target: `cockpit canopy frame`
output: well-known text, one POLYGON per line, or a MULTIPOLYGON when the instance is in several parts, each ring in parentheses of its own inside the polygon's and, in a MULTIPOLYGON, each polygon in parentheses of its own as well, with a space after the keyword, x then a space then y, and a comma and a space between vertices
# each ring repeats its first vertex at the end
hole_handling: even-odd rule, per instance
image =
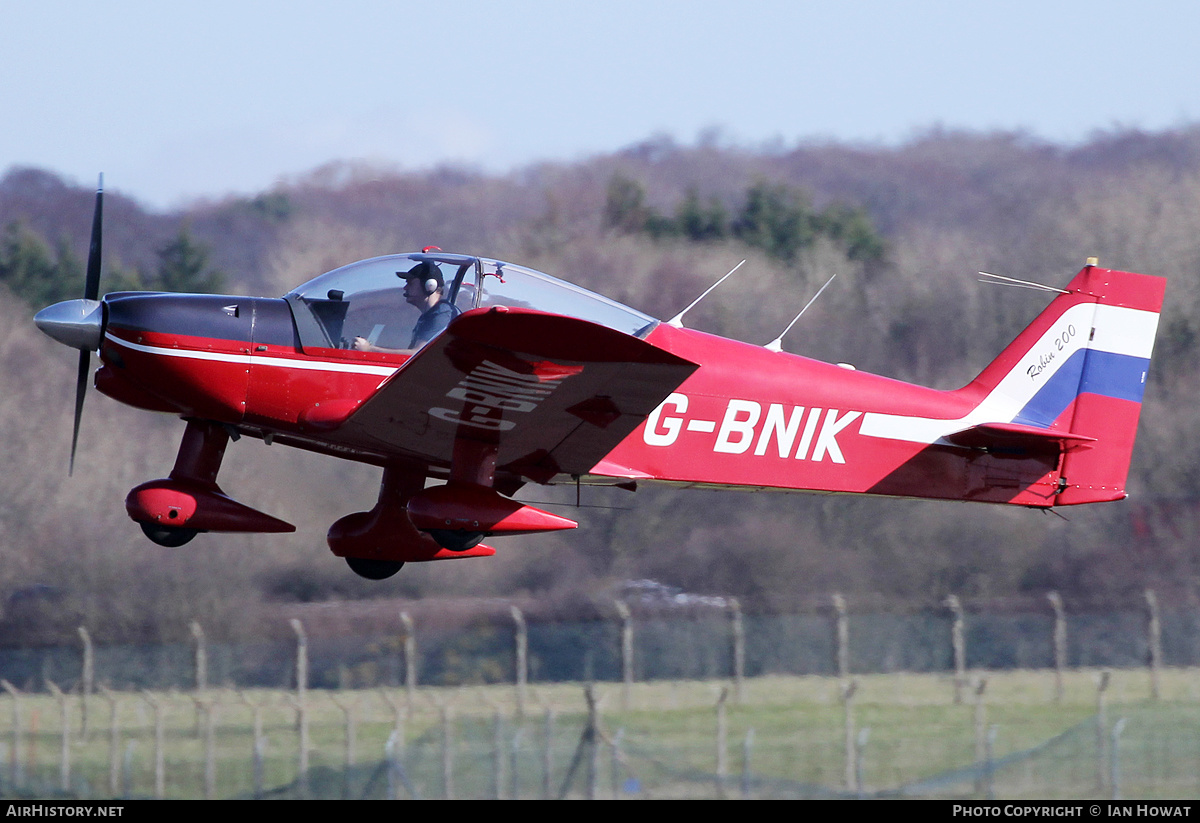
POLYGON ((634 336, 643 337, 659 322, 655 318, 581 287, 525 267, 487 258, 440 252, 420 252, 382 256, 359 261, 324 273, 284 295, 292 310, 303 349, 348 349, 356 336, 382 346, 403 347, 420 313, 405 301, 405 273, 420 262, 436 264, 444 280, 443 295, 460 312, 492 306, 533 309, 587 320, 634 336))

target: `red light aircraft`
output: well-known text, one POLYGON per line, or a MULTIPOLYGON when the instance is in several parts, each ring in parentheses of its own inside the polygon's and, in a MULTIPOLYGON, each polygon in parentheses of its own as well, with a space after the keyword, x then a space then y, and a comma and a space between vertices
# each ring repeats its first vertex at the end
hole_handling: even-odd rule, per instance
POLYGON ((379 498, 373 510, 343 516, 328 531, 328 545, 361 576, 382 580, 408 562, 491 555, 482 538, 574 528, 575 522, 511 499, 524 483, 632 485, 641 483, 938 498, 1045 508, 1122 499, 1166 280, 1101 268, 1091 261, 975 380, 957 391, 934 390, 782 352, 683 328, 522 266, 434 249, 365 260, 325 273, 281 298, 121 292, 98 297, 102 194, 98 192, 84 296, 40 311, 36 322, 49 336, 80 350, 72 463, 92 351, 103 361, 93 380, 98 391, 133 407, 181 415, 187 425, 171 475, 135 487, 126 498, 126 510, 153 542, 180 546, 199 532, 288 532, 295 527, 225 496, 216 480, 228 440, 244 435, 382 467, 379 498), (403 350, 417 317, 404 298, 405 273, 424 262, 443 284, 429 283, 455 310, 448 326, 415 352, 403 350))

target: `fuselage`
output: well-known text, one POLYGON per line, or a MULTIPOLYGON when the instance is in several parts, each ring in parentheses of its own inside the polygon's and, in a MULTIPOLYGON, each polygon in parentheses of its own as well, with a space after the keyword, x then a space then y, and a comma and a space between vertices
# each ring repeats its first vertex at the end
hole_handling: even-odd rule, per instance
POLYGON ((95 380, 98 391, 136 407, 229 424, 246 433, 260 437, 289 436, 310 447, 373 463, 385 463, 387 458, 365 444, 339 443, 326 431, 354 410, 408 359, 407 355, 355 351, 351 349, 302 347, 288 302, 282 298, 251 298, 238 296, 130 293, 106 297, 108 313, 100 354, 102 363, 95 380))
MULTIPOLYGON (((647 333, 646 341, 701 366, 602 462, 584 471, 584 482, 611 482, 615 479, 743 488, 908 495, 920 487, 922 496, 1011 502, 1020 494, 1028 505, 1048 505, 1055 488, 1057 459, 1042 455, 997 457, 981 452, 964 461, 965 449, 870 434, 863 426, 878 417, 961 418, 980 403, 977 391, 938 391, 688 329, 659 324, 647 333)), ((339 425, 408 360, 408 355, 302 346, 287 300, 231 296, 130 293, 110 296, 96 387, 111 398, 141 408, 227 424, 247 434, 380 466, 396 458, 369 440, 339 430, 339 425)), ((431 473, 445 472, 448 466, 432 464, 431 473)))
POLYGON ((1089 267, 974 381, 958 391, 939 391, 665 323, 554 278, 497 261, 440 254, 449 301, 474 320, 447 333, 514 311, 525 318, 496 326, 483 349, 465 339, 453 342, 406 385, 430 387, 403 395, 404 414, 388 416, 397 395, 365 416, 354 414, 408 363, 411 353, 356 350, 350 339, 408 339, 413 316, 398 320, 405 305, 395 271, 424 254, 371 259, 329 272, 283 298, 137 293, 108 294, 101 327, 94 300, 63 307, 50 333, 83 346, 102 328, 97 389, 129 405, 224 425, 253 436, 382 466, 404 461, 431 476, 448 477, 459 441, 490 443, 497 479, 510 488, 527 481, 596 483, 661 482, 687 485, 942 498, 1039 506, 1123 498, 1124 482, 1163 291, 1162 279, 1089 267), (519 425, 562 402, 549 430, 519 425), (537 324, 550 333, 595 340, 594 345, 528 335, 537 324), (1102 448, 1094 447, 1110 421, 1121 434, 1102 448), (605 443, 601 450, 561 446, 567 442, 605 443), (661 353, 662 366, 645 366, 649 351, 661 353), (1078 469, 1069 483, 1063 468, 1072 460, 1078 469), (523 340, 498 330, 525 329, 523 340), (644 363, 622 378, 624 365, 644 363), (594 376, 572 390, 584 371, 594 376), (408 435, 381 434, 397 426, 408 435))

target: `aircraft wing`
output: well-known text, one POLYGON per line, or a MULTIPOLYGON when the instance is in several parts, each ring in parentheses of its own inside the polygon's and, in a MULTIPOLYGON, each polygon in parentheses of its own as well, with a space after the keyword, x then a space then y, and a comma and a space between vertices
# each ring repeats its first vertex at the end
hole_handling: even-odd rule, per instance
POLYGON ((580 319, 527 309, 496 307, 469 311, 454 319, 445 331, 411 358, 338 427, 336 440, 391 456, 446 466, 452 460, 456 439, 496 446, 497 468, 540 483, 560 474, 586 474, 628 435, 699 366, 631 335, 580 319))

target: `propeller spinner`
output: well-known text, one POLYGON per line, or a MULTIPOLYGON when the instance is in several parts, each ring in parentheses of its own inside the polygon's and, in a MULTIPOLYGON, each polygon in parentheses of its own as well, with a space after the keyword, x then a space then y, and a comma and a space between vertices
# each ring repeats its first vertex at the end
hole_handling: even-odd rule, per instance
POLYGON ((48 307, 37 313, 35 322, 39 329, 61 343, 79 349, 72 439, 69 472, 73 471, 83 405, 86 394, 91 351, 99 349, 103 335, 103 304, 98 299, 101 262, 103 198, 103 176, 101 174, 96 196, 83 298, 61 302, 48 307))

